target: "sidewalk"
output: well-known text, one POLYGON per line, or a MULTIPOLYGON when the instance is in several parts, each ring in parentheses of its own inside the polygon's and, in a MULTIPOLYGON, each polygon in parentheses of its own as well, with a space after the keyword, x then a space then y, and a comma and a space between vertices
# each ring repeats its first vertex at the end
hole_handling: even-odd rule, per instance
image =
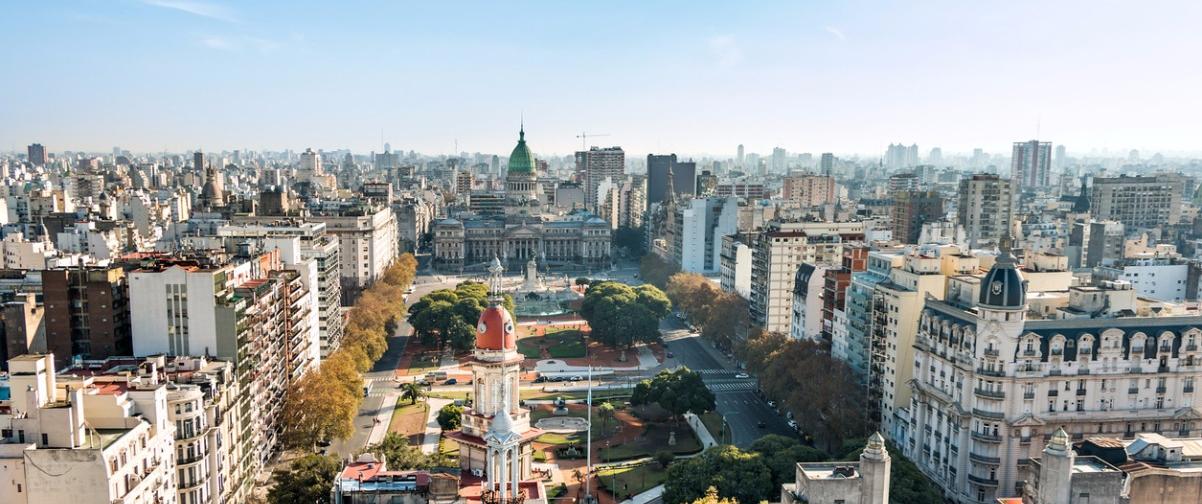
POLYGON ((441 428, 437 420, 439 410, 448 404, 454 403, 452 399, 446 399, 429 397, 426 399, 428 406, 428 419, 422 442, 420 447, 423 454, 430 455, 436 452, 441 434, 441 428))
POLYGON ((368 446, 375 444, 380 443, 387 434, 389 427, 399 394, 394 392, 390 392, 382 397, 383 402, 375 417, 375 422, 369 434, 366 444, 368 446))

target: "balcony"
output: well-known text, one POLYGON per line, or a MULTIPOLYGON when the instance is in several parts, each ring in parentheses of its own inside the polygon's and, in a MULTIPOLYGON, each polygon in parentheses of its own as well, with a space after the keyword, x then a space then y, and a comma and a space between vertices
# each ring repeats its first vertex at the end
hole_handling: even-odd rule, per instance
POLYGON ((1048 391, 1048 396, 1051 397, 1057 397, 1058 395, 1058 389, 1053 388, 1048 391))
POLYGON ((978 388, 975 388, 974 391, 977 396, 986 398, 993 399, 1001 400, 1005 398, 1004 392, 1000 390, 994 390, 978 388))
POLYGON ((1139 390, 1137 387, 1129 387, 1128 392, 1130 394, 1138 394, 1139 390))
POLYGON ((1076 395, 1079 396, 1085 396, 1087 393, 1087 391, 1088 390, 1079 388, 1079 389, 1076 390, 1076 395))
POLYGON ((974 440, 982 442, 995 443, 1001 443, 1001 437, 997 435, 982 432, 974 431, 970 431, 970 437, 974 440))
POLYGON ((1184 349, 1188 352, 1192 352, 1197 351, 1199 345, 1195 344, 1187 344, 1184 349))
POLYGON ((973 415, 987 418, 996 419, 1000 420, 1005 418, 1005 414, 1001 412, 996 412, 983 410, 976 408, 972 408, 973 415))
POLYGON ((995 357, 995 358, 999 356, 999 350, 995 348, 986 348, 984 351, 984 355, 988 357, 995 357))
POLYGON ((976 371, 977 374, 987 376, 1000 377, 1004 376, 1004 371, 1000 369, 978 368, 976 371))
POLYGON ((1191 385, 1188 385, 1184 386, 1183 391, 1185 393, 1191 393, 1194 391, 1194 387, 1191 385))
POLYGON ((1166 391, 1166 387, 1162 386, 1158 386, 1157 388, 1156 386, 1156 393, 1159 394, 1164 394, 1166 391))
POLYGON ((1037 354, 1036 350, 1032 349, 1026 349, 1028 350, 1024 350, 1022 355, 1026 357, 1033 357, 1037 354))
POLYGON ((1024 400, 1030 400, 1035 398, 1035 392, 1033 391, 1024 391, 1023 396, 1024 400))
POLYGON ((996 465, 1000 465, 1001 461, 999 457, 995 457, 991 456, 981 455, 974 452, 970 452, 969 456, 970 460, 978 463, 996 465))
POLYGON ((995 479, 989 479, 969 474, 968 476, 968 480, 973 483, 984 486, 997 487, 999 482, 995 479))

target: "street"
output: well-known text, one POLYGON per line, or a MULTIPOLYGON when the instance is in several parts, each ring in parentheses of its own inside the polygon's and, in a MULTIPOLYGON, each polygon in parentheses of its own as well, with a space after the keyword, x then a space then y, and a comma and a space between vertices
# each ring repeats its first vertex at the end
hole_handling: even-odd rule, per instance
POLYGON ((665 367, 685 366, 700 373, 704 381, 716 397, 717 406, 716 411, 725 418, 730 430, 720 442, 731 443, 741 448, 747 448, 753 442, 764 435, 772 433, 793 437, 798 436, 788 425, 784 416, 775 412, 765 401, 756 394, 756 383, 754 378, 740 379, 734 377, 737 372, 733 363, 694 333, 690 333, 684 325, 673 317, 668 317, 661 326, 667 347, 676 356, 665 363, 665 367), (761 420, 766 425, 762 428, 757 425, 761 420))

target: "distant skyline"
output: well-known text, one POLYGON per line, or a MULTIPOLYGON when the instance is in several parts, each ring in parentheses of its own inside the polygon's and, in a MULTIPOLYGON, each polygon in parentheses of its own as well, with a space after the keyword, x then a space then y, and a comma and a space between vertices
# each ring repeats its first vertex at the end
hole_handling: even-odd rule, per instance
POLYGON ((10 71, 0 82, 0 150, 19 149, 36 141, 53 150, 109 151, 116 145, 133 151, 350 149, 362 153, 381 150, 381 136, 395 148, 444 155, 459 151, 507 154, 516 140, 519 121, 524 115, 529 142, 538 155, 566 155, 581 147, 579 132, 604 133, 589 145, 621 145, 631 157, 653 152, 732 157, 741 142, 749 152, 768 154, 776 145, 793 152, 881 155, 890 142, 917 143, 924 158, 931 147, 942 147, 945 157, 977 148, 1006 155, 1012 142, 1040 138, 1078 154, 1104 149, 1116 154, 1138 148, 1144 157, 1202 152, 1202 66, 1193 61, 1202 46, 1202 34, 1194 26, 1202 11, 1198 2, 825 2, 593 2, 253 2, 182 0, 5 2, 0 13, 9 23, 0 34, 0 62, 10 71))

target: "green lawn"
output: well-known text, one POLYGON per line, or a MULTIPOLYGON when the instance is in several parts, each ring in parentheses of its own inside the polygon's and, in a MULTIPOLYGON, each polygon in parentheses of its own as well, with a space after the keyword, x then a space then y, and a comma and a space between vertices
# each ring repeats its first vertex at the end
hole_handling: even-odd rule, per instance
POLYGON ((398 398, 392 417, 391 422, 395 423, 398 417, 407 414, 412 413, 419 410, 423 416, 428 412, 428 406, 423 400, 418 400, 416 404, 410 404, 410 399, 402 399, 398 398))
MULTIPOLYGON (((520 391, 519 398, 523 400, 541 399, 552 400, 561 397, 566 400, 587 399, 587 391, 551 392, 535 389, 528 389, 520 391)), ((593 395, 594 404, 604 399, 612 399, 628 400, 631 394, 631 389, 618 389, 616 390, 594 390, 593 395)))
POLYGON ((424 375, 427 371, 439 367, 439 358, 437 353, 424 352, 415 356, 410 360, 408 370, 410 375, 424 375))
POLYGON ((637 438, 626 443, 605 448, 603 444, 600 453, 601 460, 606 462, 635 459, 652 456, 657 452, 663 450, 668 450, 678 455, 694 454, 702 449, 696 437, 688 426, 682 423, 674 428, 671 424, 657 423, 651 423, 646 426, 642 434, 637 438), (670 447, 667 443, 672 430, 676 431, 676 445, 670 447))
POLYGON ((545 433, 536 438, 536 441, 553 445, 562 445, 564 446, 573 444, 580 445, 584 442, 583 437, 578 434, 545 433))
POLYGON ((642 492, 666 481, 667 472, 655 462, 637 466, 598 470, 598 476, 597 480, 601 487, 613 494, 616 490, 616 499, 621 500, 642 492))
POLYGON ((547 347, 549 357, 562 359, 571 358, 581 358, 585 356, 584 340, 581 332, 576 329, 550 329, 545 336, 532 336, 518 339, 518 351, 528 358, 541 359, 540 347, 547 347))

